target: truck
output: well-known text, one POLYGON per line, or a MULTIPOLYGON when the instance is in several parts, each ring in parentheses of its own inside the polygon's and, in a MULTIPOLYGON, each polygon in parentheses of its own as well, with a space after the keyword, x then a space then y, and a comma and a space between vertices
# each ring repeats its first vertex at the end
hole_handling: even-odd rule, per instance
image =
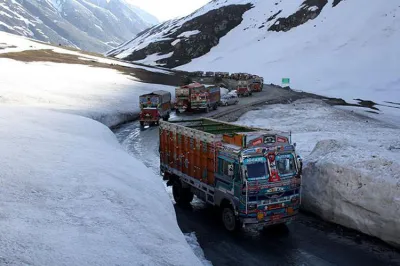
POLYGON ((171 111, 171 93, 167 91, 162 90, 158 90, 151 93, 139 96, 140 109, 141 109, 139 116, 140 125, 142 126, 148 125, 159 124, 160 119, 166 121, 169 119, 171 111))
POLYGON ((174 107, 177 114, 191 110, 191 102, 190 104, 191 96, 191 91, 193 87, 197 86, 201 86, 201 84, 197 83, 192 83, 190 84, 178 87, 175 90, 175 105, 174 107))
POLYGON ((236 92, 238 97, 249 96, 253 95, 252 94, 251 86, 250 86, 248 81, 246 80, 239 80, 236 87, 236 92))
POLYGON ((190 100, 192 110, 202 110, 208 113, 211 109, 216 110, 220 101, 221 98, 220 89, 218 86, 208 86, 203 85, 199 86, 194 86, 192 87, 191 96, 191 102, 190 100))
POLYGON ((274 225, 284 225, 292 222, 297 216, 301 202, 302 160, 296 153, 296 144, 291 144, 291 133, 237 125, 207 118, 191 120, 168 122, 161 121, 159 129, 160 172, 168 187, 172 186, 173 197, 177 204, 188 205, 193 199, 194 195, 201 200, 219 209, 222 221, 225 229, 232 232, 246 226, 264 227, 274 225))
POLYGON ((262 78, 258 77, 256 77, 252 79, 251 87, 251 91, 254 92, 261 92, 263 89, 263 82, 262 78))

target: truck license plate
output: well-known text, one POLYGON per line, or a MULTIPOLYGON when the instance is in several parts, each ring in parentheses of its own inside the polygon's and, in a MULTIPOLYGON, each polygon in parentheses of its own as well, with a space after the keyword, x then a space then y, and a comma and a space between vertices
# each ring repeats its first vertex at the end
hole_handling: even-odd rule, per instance
POLYGON ((273 215, 271 217, 271 221, 275 221, 281 219, 282 215, 278 214, 273 215))

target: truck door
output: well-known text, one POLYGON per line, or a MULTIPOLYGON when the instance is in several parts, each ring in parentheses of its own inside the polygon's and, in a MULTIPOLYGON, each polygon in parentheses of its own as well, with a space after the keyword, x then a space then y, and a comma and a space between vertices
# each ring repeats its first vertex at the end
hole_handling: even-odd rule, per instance
POLYGON ((218 167, 217 184, 216 184, 219 189, 233 195, 234 191, 233 183, 234 175, 232 172, 233 165, 235 161, 225 157, 218 157, 218 167))

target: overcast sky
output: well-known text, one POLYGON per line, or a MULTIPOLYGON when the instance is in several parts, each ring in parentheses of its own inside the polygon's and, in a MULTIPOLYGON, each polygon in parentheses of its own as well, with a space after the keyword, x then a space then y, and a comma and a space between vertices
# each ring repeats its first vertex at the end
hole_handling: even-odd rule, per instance
POLYGON ((169 20, 170 19, 187 15, 206 4, 209 0, 128 0, 128 1, 146 11, 157 17, 161 21, 169 20))

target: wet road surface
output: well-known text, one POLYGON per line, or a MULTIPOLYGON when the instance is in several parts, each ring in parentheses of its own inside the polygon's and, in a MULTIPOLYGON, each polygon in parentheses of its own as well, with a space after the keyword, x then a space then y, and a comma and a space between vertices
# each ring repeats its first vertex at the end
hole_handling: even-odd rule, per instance
MULTIPOLYGON (((231 234, 225 231, 221 225, 218 212, 214 209, 195 199, 190 207, 185 208, 175 205, 175 209, 179 226, 184 233, 195 232, 200 245, 204 251, 206 258, 216 265, 301 265, 346 265, 357 266, 400 265, 400 253, 396 250, 376 239, 342 227, 325 222, 314 216, 302 213, 299 218, 285 229, 264 229, 260 231, 250 228, 245 228, 240 234, 231 234)), ((139 159, 157 174, 159 173, 158 136, 158 127, 152 127, 141 129, 137 121, 123 126, 114 131, 120 142, 131 155, 139 159)), ((291 91, 286 94, 280 89, 270 88, 269 91, 250 98, 242 98, 239 106, 221 107, 215 112, 210 112, 207 116, 212 116, 217 114, 230 113, 260 99, 279 99, 283 102, 294 97, 291 91)), ((197 117, 205 116, 204 114, 172 116, 171 119, 191 119, 197 117)), ((172 201, 171 189, 167 188, 172 201)))

